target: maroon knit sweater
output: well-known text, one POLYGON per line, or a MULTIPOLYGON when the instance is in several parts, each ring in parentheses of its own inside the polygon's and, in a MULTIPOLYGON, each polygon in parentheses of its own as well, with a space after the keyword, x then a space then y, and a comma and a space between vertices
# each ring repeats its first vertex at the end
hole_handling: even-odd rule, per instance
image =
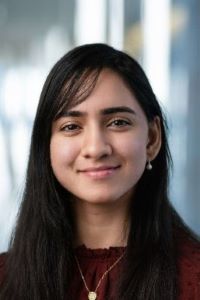
MULTIPOLYGON (((178 281, 179 295, 177 300, 200 300, 200 246, 188 240, 181 244, 178 263, 178 281)), ((117 259, 124 252, 125 248, 121 247, 112 247, 108 249, 87 249, 84 245, 77 248, 75 252, 79 262, 86 282, 88 287, 91 291, 94 291, 102 275, 117 259)), ((97 290, 97 300, 103 300, 107 299, 112 300, 116 300, 114 295, 116 288, 116 283, 120 277, 123 259, 105 276, 97 290)), ((74 272, 71 288, 73 295, 71 295, 71 299, 84 300, 88 300, 88 293, 82 279, 77 265, 74 265, 74 272)), ((0 255, 0 283, 5 276, 5 263, 7 255, 5 253, 0 255)))

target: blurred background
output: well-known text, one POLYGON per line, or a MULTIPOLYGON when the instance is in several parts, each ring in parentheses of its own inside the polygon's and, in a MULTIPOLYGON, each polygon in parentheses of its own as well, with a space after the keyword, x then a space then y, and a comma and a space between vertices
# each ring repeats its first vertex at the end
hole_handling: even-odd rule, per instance
POLYGON ((123 49, 138 60, 146 72, 156 94, 168 118, 170 133, 169 138, 174 164, 174 169, 171 179, 170 193, 172 202, 185 221, 195 232, 200 233, 200 85, 200 0, 142 0, 33 0, 0 0, 0 196, 0 252, 7 250, 11 231, 14 225, 23 190, 32 125, 42 86, 51 67, 62 55, 75 46, 86 43, 105 42, 119 49, 123 49))

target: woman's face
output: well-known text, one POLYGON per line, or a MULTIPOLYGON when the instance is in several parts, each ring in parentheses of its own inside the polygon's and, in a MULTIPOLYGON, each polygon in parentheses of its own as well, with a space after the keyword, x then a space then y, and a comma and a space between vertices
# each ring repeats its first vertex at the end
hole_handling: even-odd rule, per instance
POLYGON ((84 102, 75 106, 71 110, 67 111, 57 120, 53 123, 50 147, 52 169, 59 183, 77 198, 90 203, 109 203, 125 197, 129 196, 134 192, 134 188, 144 171, 147 159, 149 139, 149 128, 147 120, 143 111, 134 96, 124 83, 120 76, 110 70, 103 70, 100 75, 94 89, 84 102))

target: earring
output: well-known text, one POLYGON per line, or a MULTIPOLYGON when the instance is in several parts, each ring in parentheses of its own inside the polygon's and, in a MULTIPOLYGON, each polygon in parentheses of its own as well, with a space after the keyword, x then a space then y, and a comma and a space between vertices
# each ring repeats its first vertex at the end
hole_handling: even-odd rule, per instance
POLYGON ((151 168, 153 168, 151 163, 149 159, 146 166, 146 169, 149 171, 153 169, 151 168))

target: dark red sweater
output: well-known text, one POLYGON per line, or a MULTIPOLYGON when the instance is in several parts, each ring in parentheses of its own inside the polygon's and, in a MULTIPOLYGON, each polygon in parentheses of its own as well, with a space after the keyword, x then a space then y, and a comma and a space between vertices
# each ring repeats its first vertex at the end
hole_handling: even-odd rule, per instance
MULTIPOLYGON (((188 240, 187 242, 181 243, 180 252, 178 263, 178 271, 179 269, 178 277, 179 295, 177 300, 200 300, 200 246, 188 240)), ((84 246, 81 246, 76 249, 76 255, 79 261, 86 283, 90 290, 95 290, 99 280, 104 272, 115 262, 120 255, 124 252, 125 248, 121 247, 112 247, 108 249, 88 249, 84 246)), ((120 275, 121 265, 123 262, 123 258, 103 279, 97 291, 98 296, 96 300, 104 300, 106 299, 113 300, 116 298, 113 295, 115 291, 117 281, 120 275)), ((73 295, 72 299, 83 300, 88 299, 88 293, 86 289, 77 266, 76 264, 74 278, 72 284, 73 295)), ((2 254, 0 257, 0 282, 5 275, 4 265, 7 254, 2 254)))

